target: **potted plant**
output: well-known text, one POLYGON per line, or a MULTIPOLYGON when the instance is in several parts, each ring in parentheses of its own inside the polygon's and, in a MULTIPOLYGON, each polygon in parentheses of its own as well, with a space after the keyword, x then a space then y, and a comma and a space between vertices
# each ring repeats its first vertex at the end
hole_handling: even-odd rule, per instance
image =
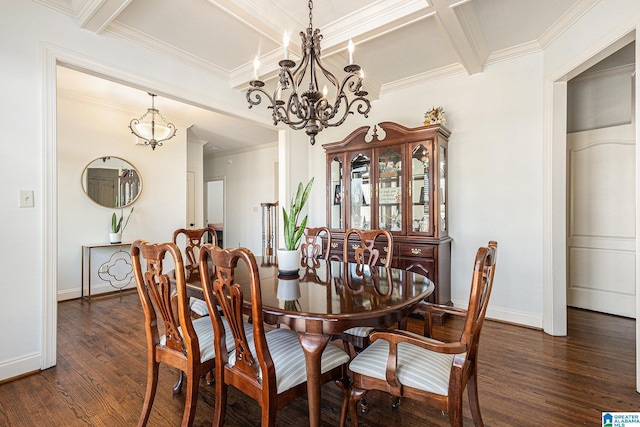
POLYGON ((309 216, 305 215, 302 221, 298 222, 301 211, 307 201, 314 179, 312 177, 304 189, 302 183, 299 183, 296 194, 292 199, 290 203, 288 213, 284 206, 282 209, 283 213, 284 237, 285 247, 278 249, 278 268, 281 274, 293 273, 297 273, 300 263, 300 253, 298 248, 309 216))
POLYGON ((123 211, 122 208, 119 220, 115 211, 112 215, 110 241, 111 244, 121 243, 122 239, 122 233, 126 227, 133 212, 134 208, 131 208, 131 210, 125 221, 123 226, 123 211))

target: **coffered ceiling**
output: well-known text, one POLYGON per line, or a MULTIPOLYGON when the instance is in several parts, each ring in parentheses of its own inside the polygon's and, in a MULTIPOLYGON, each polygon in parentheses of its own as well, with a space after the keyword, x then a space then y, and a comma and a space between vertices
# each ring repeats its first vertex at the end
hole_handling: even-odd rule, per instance
MULTIPOLYGON (((366 71, 365 88, 373 99, 386 92, 455 73, 480 74, 485 65, 543 49, 599 0, 317 0, 313 6, 313 25, 323 33, 322 47, 323 61, 338 71, 347 63, 347 42, 351 38, 357 47, 353 59, 366 71)), ((256 55, 260 58, 260 78, 267 81, 274 75, 283 53, 281 39, 285 30, 292 35, 290 47, 292 60, 300 57, 299 33, 309 25, 308 3, 301 0, 33 0, 72 17, 78 26, 99 35, 109 34, 124 38, 201 69, 225 81, 243 97, 253 72, 253 60, 256 55)), ((228 120, 217 113, 204 121, 192 120, 194 134, 218 148, 220 152, 247 144, 216 123, 228 120)), ((246 124, 251 131, 250 144, 276 141, 275 130, 254 124, 246 124)), ((59 84, 72 91, 74 79, 59 84)), ((162 111, 162 99, 156 102, 162 111)))

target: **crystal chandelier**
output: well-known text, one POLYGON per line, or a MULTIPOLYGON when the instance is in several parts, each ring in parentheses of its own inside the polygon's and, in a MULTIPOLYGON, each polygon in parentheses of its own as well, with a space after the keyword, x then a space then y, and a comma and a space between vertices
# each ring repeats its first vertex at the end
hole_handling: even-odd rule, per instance
POLYGON ((175 134, 177 130, 173 124, 167 122, 159 111, 154 107, 154 98, 158 95, 147 93, 151 96, 152 104, 145 114, 138 119, 131 120, 129 127, 132 133, 141 139, 145 141, 145 145, 150 145, 153 151, 158 146, 163 146, 162 142, 172 138, 175 134), (157 122, 158 118, 161 122, 157 122))
POLYGON ((288 36, 286 32, 284 38, 284 59, 279 62, 280 69, 278 82, 272 96, 264 90, 265 83, 258 79, 257 70, 259 64, 257 58, 254 64, 254 77, 246 96, 250 108, 261 103, 263 95, 267 98, 275 126, 281 121, 296 130, 304 128, 312 146, 315 142, 315 136, 326 127, 335 127, 341 125, 349 114, 353 114, 352 107, 357 106, 357 112, 367 117, 371 107, 369 100, 365 98, 368 93, 362 90, 363 74, 359 65, 353 64, 353 43, 349 41, 349 64, 344 69, 347 74, 341 82, 322 65, 320 43, 322 36, 319 29, 313 29, 312 19, 313 1, 309 1, 309 25, 305 32, 300 32, 303 57, 295 70, 296 63, 288 58, 288 36), (331 84, 335 88, 333 104, 329 103, 327 96, 327 85, 321 92, 319 84, 319 78, 331 84), (350 101, 346 92, 351 92, 354 96, 350 101))

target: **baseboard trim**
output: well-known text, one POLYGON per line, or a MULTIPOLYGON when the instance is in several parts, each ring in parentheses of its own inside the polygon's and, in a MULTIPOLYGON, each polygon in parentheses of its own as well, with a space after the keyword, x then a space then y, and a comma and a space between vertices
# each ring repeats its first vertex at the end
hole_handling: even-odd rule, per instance
MULTIPOLYGON (((59 302, 68 300, 77 299, 81 298, 81 288, 75 288, 71 289, 62 290, 57 292, 57 301, 59 302)), ((93 285, 91 291, 92 297, 97 297, 102 294, 106 294, 111 293, 119 291, 108 284, 96 284, 98 285, 93 285)), ((135 282, 122 288, 123 291, 136 290, 135 282)))
MULTIPOLYGON (((538 315, 511 310, 493 307, 492 308, 490 303, 487 309, 486 318, 489 319, 513 324, 517 325, 530 327, 538 329, 542 329, 542 314, 538 315)), ((468 301, 453 301, 455 307, 458 307, 466 309, 468 305, 468 301)))
POLYGON ((26 355, 21 357, 0 362, 0 383, 7 382, 17 378, 40 370, 41 366, 41 358, 42 356, 40 352, 26 355))

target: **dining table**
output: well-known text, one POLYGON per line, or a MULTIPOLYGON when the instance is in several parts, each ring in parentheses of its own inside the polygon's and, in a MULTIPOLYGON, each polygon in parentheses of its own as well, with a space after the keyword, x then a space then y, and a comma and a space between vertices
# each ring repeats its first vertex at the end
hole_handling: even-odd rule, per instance
MULTIPOLYGON (((264 322, 271 325, 285 325, 298 333, 299 340, 305 355, 307 378, 307 391, 309 407, 309 424, 313 427, 320 427, 321 393, 320 375, 322 353, 331 338, 353 327, 388 328, 410 315, 424 299, 428 297, 435 289, 433 282, 423 275, 401 269, 379 266, 361 266, 336 260, 302 259, 297 273, 278 271, 277 258, 256 256, 260 279, 263 317, 264 322)), ((244 263, 239 262, 233 278, 243 289, 245 311, 249 315, 251 308, 249 272, 244 263)), ((203 298, 199 272, 197 268, 186 270, 187 295, 203 298)))

